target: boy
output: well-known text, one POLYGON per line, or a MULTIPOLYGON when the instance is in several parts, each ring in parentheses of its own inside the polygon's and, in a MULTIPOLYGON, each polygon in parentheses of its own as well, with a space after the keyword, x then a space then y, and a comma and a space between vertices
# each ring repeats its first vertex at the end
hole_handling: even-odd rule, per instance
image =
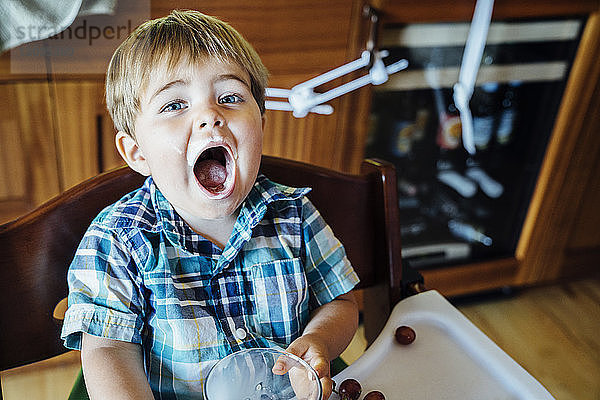
POLYGON ((65 317, 62 336, 67 347, 81 349, 82 364, 87 388, 92 399, 202 398, 202 384, 211 366, 219 359, 242 348, 280 346, 306 360, 320 375, 326 400, 331 392, 329 364, 349 343, 357 327, 357 307, 350 291, 359 281, 345 255, 344 249, 305 196, 309 189, 296 189, 279 185, 258 174, 264 122, 264 92, 268 73, 252 48, 233 28, 218 20, 193 11, 173 11, 169 16, 141 24, 116 51, 109 65, 106 84, 106 102, 117 129, 116 140, 118 151, 131 168, 148 177, 144 185, 101 212, 88 229, 69 269, 69 308, 65 317))

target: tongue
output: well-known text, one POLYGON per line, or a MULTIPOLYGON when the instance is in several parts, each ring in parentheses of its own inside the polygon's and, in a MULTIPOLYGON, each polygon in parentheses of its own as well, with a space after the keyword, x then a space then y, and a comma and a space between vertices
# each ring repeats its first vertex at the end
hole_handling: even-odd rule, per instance
POLYGON ((215 188, 221 185, 225 182, 227 175, 226 168, 222 164, 217 161, 213 159, 202 161, 197 164, 195 170, 196 176, 200 184, 207 188, 215 188))

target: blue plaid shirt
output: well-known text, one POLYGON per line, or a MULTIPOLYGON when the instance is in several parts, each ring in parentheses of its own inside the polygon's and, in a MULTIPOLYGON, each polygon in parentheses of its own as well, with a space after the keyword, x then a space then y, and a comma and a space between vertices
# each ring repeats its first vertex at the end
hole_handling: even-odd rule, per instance
POLYGON ((228 243, 221 249, 193 231, 178 215, 150 178, 138 189, 102 211, 92 223, 81 242, 68 273, 69 307, 64 320, 62 336, 68 348, 80 349, 82 332, 113 339, 142 344, 145 368, 154 396, 160 399, 201 399, 203 382, 211 366, 226 355, 244 348, 286 346, 300 335, 309 320, 309 312, 351 290, 358 281, 342 246, 318 212, 305 196, 309 189, 296 189, 274 183, 260 175, 243 204, 228 243))

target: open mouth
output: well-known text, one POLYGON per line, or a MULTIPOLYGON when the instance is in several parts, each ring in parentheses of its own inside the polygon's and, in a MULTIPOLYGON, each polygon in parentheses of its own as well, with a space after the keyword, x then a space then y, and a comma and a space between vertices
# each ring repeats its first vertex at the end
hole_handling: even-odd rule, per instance
POLYGON ((228 179, 231 175, 232 157, 224 146, 216 146, 207 149, 202 152, 194 164, 194 173, 198 182, 205 191, 214 196, 219 196, 226 193, 228 185, 228 179))

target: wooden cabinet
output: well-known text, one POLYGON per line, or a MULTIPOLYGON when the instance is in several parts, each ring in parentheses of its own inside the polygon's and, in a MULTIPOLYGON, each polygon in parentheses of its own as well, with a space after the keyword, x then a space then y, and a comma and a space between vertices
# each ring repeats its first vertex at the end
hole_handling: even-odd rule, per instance
MULTIPOLYGON (((551 2, 506 0, 495 2, 493 18, 498 19, 508 18, 551 17, 565 15, 589 15, 563 97, 525 221, 514 256, 503 259, 423 271, 426 285, 448 295, 455 295, 507 286, 528 285, 591 274, 598 275, 600 267, 600 179, 600 92, 600 4, 597 0, 564 2, 555 0, 551 2)), ((451 3, 439 0, 428 0, 417 3, 403 0, 382 0, 372 2, 382 10, 385 23, 393 24, 448 21, 468 21, 472 17, 474 2, 462 1, 451 3)))
POLYGON ((600 171, 600 71, 600 13, 596 12, 588 20, 572 70, 542 167, 517 250, 517 258, 523 266, 517 276, 517 283, 530 283, 600 271, 600 208, 600 181, 597 176, 600 171))

